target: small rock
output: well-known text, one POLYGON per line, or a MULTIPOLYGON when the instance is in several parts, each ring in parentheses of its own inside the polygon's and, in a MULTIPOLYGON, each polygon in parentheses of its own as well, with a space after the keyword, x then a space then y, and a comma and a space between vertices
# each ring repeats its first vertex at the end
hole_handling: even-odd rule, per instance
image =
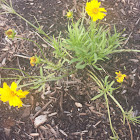
POLYGON ((42 109, 40 108, 42 107, 39 106, 35 107, 35 111, 38 112, 38 111, 42 109))
POLYGON ((77 102, 75 102, 75 105, 80 108, 82 107, 82 104, 77 102))
POLYGON ((129 75, 129 78, 132 80, 134 80, 134 75, 129 75))
POLYGON ((30 5, 33 5, 35 3, 30 3, 30 5))
POLYGON ((125 94, 127 91, 128 90, 123 90, 121 94, 125 94))
POLYGON ((37 117, 36 117, 34 121, 34 124, 35 128, 36 128, 47 121, 47 115, 41 115, 37 117))

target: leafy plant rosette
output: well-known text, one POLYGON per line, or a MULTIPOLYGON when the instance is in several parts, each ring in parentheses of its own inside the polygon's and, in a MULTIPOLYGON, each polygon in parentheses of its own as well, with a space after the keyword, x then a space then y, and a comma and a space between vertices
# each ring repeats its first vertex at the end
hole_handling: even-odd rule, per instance
MULTIPOLYGON (((56 40, 55 36, 50 37, 44 32, 39 24, 36 19, 38 27, 34 25, 16 12, 13 8, 11 0, 9 5, 5 0, 2 0, 0 5, 4 12, 2 13, 9 13, 14 14, 18 16, 25 21, 35 29, 39 34, 44 35, 44 37, 39 37, 53 49, 53 53, 52 55, 54 60, 49 60, 43 51, 41 45, 32 40, 25 38, 21 38, 32 42, 40 49, 42 56, 32 56, 28 59, 32 67, 38 65, 40 71, 40 75, 36 76, 29 76, 25 71, 20 70, 25 76, 18 76, 12 79, 18 79, 17 83, 20 83, 22 79, 27 79, 30 81, 25 84, 20 86, 20 88, 26 86, 32 89, 37 89, 45 93, 46 88, 45 86, 47 81, 56 81, 64 77, 66 77, 75 72, 79 69, 84 69, 87 65, 98 70, 103 70, 100 66, 100 62, 110 58, 109 56, 114 53, 127 52, 140 52, 140 50, 121 49, 121 45, 125 39, 121 35, 121 33, 118 33, 114 25, 114 33, 111 33, 110 26, 105 25, 101 25, 95 21, 103 19, 106 15, 106 9, 101 7, 101 3, 96 0, 91 1, 86 3, 85 12, 82 13, 82 17, 77 21, 73 21, 73 12, 69 10, 66 16, 69 20, 67 34, 66 38, 62 38, 60 33, 56 40), (91 17, 91 21, 86 16, 86 12, 91 17)), ((132 117, 131 114, 132 110, 129 112, 125 112, 119 102, 114 98, 113 93, 118 88, 113 88, 114 81, 110 82, 108 76, 100 80, 93 72, 89 72, 89 74, 99 87, 99 94, 91 99, 94 100, 103 96, 106 102, 107 107, 110 126, 113 135, 112 139, 118 139, 118 135, 114 129, 111 121, 108 97, 112 98, 112 99, 119 107, 123 115, 124 122, 125 124, 125 120, 134 122, 139 123, 138 118, 140 117, 132 117)), ((9 39, 20 38, 16 34, 15 29, 11 29, 7 31, 6 30, 6 34, 9 39)), ((116 72, 117 76, 116 79, 121 85, 126 75, 119 73, 121 72, 116 72)), ((20 105, 14 104, 10 105, 21 107, 22 102, 20 101, 20 105)), ((20 95, 15 94, 13 99, 14 101, 17 95, 20 100, 20 95)), ((11 96, 13 92, 9 88, 9 96, 11 96)), ((0 100, 2 100, 2 95, 0 92, 0 100)), ((1 69, 6 69, 5 67, 1 69)))

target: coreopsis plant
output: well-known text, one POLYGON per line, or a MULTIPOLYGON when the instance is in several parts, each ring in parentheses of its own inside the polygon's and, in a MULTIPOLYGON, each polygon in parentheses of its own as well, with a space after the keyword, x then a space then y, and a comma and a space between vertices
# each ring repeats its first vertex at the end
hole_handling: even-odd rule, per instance
MULTIPOLYGON (((113 95, 114 91, 118 89, 120 86, 117 88, 112 87, 114 86, 115 81, 110 82, 109 77, 110 76, 106 76, 103 81, 103 79, 99 79, 93 72, 89 71, 89 76, 95 81, 99 88, 99 90, 98 94, 94 96, 91 100, 94 101, 99 98, 103 96, 105 100, 108 113, 108 115, 110 126, 110 127, 113 135, 114 136, 109 138, 117 140, 119 139, 118 135, 113 127, 111 117, 109 103, 109 99, 111 98, 112 100, 121 111, 123 118, 123 123, 124 125, 126 120, 128 125, 129 123, 129 128, 130 126, 129 122, 137 123, 140 124, 139 117, 140 119, 140 116, 135 117, 135 116, 132 115, 132 111, 133 107, 130 111, 126 112, 125 112, 123 108, 119 102, 120 101, 117 101, 113 95)), ((117 77, 117 82, 122 83, 124 78, 125 76, 126 78, 126 75, 121 73, 120 71, 117 73, 115 74, 119 74, 119 77, 117 77)))
MULTIPOLYGON (((40 66, 40 76, 28 76, 29 80, 34 79, 28 82, 25 86, 29 86, 33 85, 32 89, 36 89, 39 91, 43 90, 45 94, 46 82, 52 81, 56 81, 71 74, 79 69, 83 69, 87 66, 92 66, 97 69, 100 70, 98 66, 100 61, 104 61, 105 59, 109 59, 109 55, 114 53, 127 52, 135 51, 133 52, 140 52, 140 50, 132 50, 120 49, 121 44, 124 38, 122 38, 120 33, 117 32, 115 26, 113 35, 110 32, 110 27, 97 24, 95 21, 101 20, 106 16, 106 12, 105 8, 100 7, 101 3, 96 0, 92 0, 91 2, 87 2, 86 5, 85 10, 92 20, 88 22, 89 20, 84 16, 79 20, 75 22, 73 20, 72 24, 68 24, 67 36, 63 38, 60 36, 56 38, 50 38, 42 29, 37 21, 39 27, 34 25, 16 12, 13 8, 10 0, 10 5, 8 5, 6 1, 2 0, 3 4, 1 4, 1 7, 5 12, 14 14, 21 18, 34 28, 38 33, 43 35, 46 37, 40 38, 47 44, 52 47, 53 51, 52 50, 53 61, 48 61, 41 48, 36 42, 28 39, 25 39, 32 42, 38 46, 41 52, 43 59, 34 56, 30 58, 30 62, 31 66, 42 63, 42 66, 40 66), (56 74, 59 73, 58 77, 55 77, 56 74), (74 68, 73 72, 70 68, 74 68)), ((110 82, 108 76, 105 77, 104 80, 100 79, 94 74, 91 71, 90 74, 91 78, 96 82, 99 87, 99 94, 91 99, 95 100, 100 97, 104 96, 106 103, 110 125, 114 138, 114 139, 118 139, 118 136, 114 129, 112 125, 109 105, 108 96, 112 99, 120 109, 123 115, 124 121, 127 117, 128 119, 127 114, 117 100, 113 97, 113 91, 117 89, 113 87, 115 82, 114 81, 110 82)), ((25 93, 19 90, 16 90, 17 86, 13 82, 11 86, 12 87, 8 87, 6 83, 4 83, 3 88, 0 88, 0 95, 1 93, 0 99, 5 102, 8 101, 11 106, 15 106, 22 107, 22 102, 19 98, 25 97, 28 93, 27 91, 25 95, 23 94, 25 93), (21 96, 21 92, 24 96, 21 96)), ((116 72, 117 76, 116 77, 117 82, 122 83, 126 75, 120 72, 116 72)), ((73 14, 70 10, 66 15, 68 19, 73 18, 73 14)), ((9 32, 7 35, 11 33, 9 32)), ((131 119, 132 120, 135 118, 131 119)))
POLYGON ((18 108, 22 107, 23 103, 21 100, 21 98, 25 98, 28 93, 29 95, 29 92, 27 91, 17 90, 17 88, 18 88, 16 83, 14 82, 13 81, 10 88, 7 84, 7 83, 4 82, 3 84, 3 88, 0 88, 0 100, 4 102, 9 102, 9 105, 12 106, 16 107, 17 106, 18 108))

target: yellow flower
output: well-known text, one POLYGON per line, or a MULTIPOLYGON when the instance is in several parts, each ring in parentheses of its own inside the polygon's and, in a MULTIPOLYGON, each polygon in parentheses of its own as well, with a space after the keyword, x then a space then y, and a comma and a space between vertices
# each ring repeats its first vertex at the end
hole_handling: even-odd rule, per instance
POLYGON ((4 102, 5 102, 9 101, 9 105, 12 106, 18 106, 18 108, 22 107, 23 102, 22 102, 20 98, 25 98, 28 93, 29 93, 28 91, 16 90, 17 88, 17 84, 14 82, 13 81, 10 88, 7 84, 7 83, 4 82, 3 84, 3 88, 0 88, 0 100, 4 102))
POLYGON ((98 0, 92 0, 91 2, 87 2, 86 5, 85 9, 86 9, 87 14, 94 20, 92 21, 95 21, 99 19, 103 19, 105 15, 106 16, 107 15, 102 12, 108 12, 103 8, 99 8, 101 3, 102 2, 98 2, 98 0))
POLYGON ((8 38, 12 38, 13 39, 15 37, 16 33, 14 29, 10 29, 5 32, 5 33, 8 38))
POLYGON ((38 64, 40 60, 37 56, 32 56, 30 59, 30 65, 33 66, 36 64, 38 64))
POLYGON ((67 18, 71 19, 69 18, 73 18, 73 11, 72 13, 69 9, 69 13, 68 11, 66 17, 67 15, 67 18))
POLYGON ((120 72, 115 72, 115 74, 118 75, 114 78, 118 81, 116 82, 122 83, 124 79, 126 76, 127 75, 123 74, 119 71, 120 72))

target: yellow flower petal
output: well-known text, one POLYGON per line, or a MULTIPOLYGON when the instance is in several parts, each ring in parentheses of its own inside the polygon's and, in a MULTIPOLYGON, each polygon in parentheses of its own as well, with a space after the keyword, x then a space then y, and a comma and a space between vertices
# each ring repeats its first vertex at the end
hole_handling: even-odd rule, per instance
POLYGON ((3 92, 0 97, 0 100, 4 102, 7 102, 11 97, 11 92, 8 90, 3 90, 3 92))
POLYGON ((18 90, 17 92, 17 96, 20 98, 25 98, 28 93, 29 95, 29 92, 27 91, 18 90))
POLYGON ((17 108, 22 107, 23 102, 20 100, 21 99, 16 96, 12 96, 14 97, 9 100, 9 104, 10 106, 14 106, 14 107, 18 106, 19 107, 17 108))
POLYGON ((108 12, 104 9, 106 8, 99 8, 99 11, 102 12, 108 12))
POLYGON ((16 91, 17 87, 17 84, 14 82, 12 82, 11 86, 11 90, 14 91, 16 91))
POLYGON ((7 85, 8 84, 4 82, 3 84, 3 88, 5 89, 9 89, 11 88, 7 85))

